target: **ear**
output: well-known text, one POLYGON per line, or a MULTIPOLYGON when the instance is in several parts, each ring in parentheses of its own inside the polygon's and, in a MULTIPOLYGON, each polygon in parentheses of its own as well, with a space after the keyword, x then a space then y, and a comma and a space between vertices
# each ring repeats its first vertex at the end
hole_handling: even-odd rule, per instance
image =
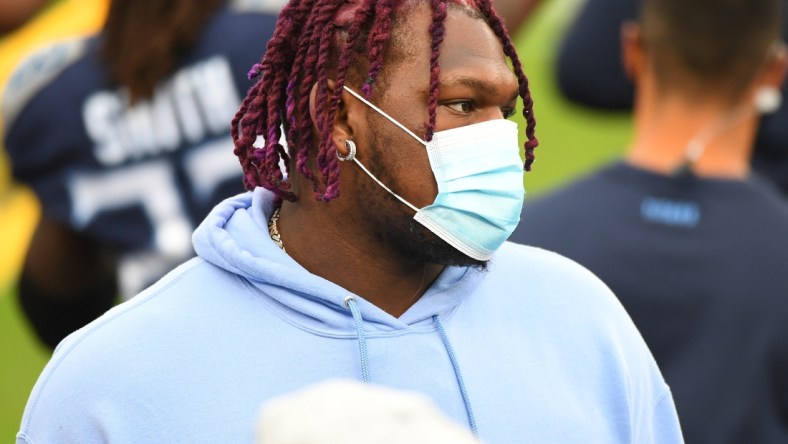
MULTIPOLYGON (((334 127, 331 136, 337 150, 341 155, 346 156, 348 153, 345 143, 346 140, 352 140, 361 122, 362 115, 364 105, 347 92, 342 92, 334 120, 334 127)), ((313 123, 313 127, 317 128, 317 119, 316 115, 317 103, 317 94, 318 84, 314 83, 310 95, 309 107, 311 119, 313 123)), ((330 78, 327 83, 327 95, 329 98, 334 95, 336 82, 330 78)), ((329 104, 325 103, 326 111, 328 108, 329 104)))
POLYGON ((788 51, 782 42, 777 42, 770 51, 761 79, 759 86, 764 87, 772 87, 781 90, 788 67, 788 51))
POLYGON ((623 23, 621 29, 621 55, 623 68, 627 76, 633 83, 637 82, 644 69, 645 51, 643 43, 642 32, 640 26, 634 22, 629 21, 623 23))

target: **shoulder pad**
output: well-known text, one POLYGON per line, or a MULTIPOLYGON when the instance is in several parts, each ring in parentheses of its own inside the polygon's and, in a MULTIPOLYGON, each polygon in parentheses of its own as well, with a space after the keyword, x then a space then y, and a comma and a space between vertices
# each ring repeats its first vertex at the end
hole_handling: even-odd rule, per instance
POLYGON ((287 4, 288 0, 232 0, 230 6, 233 11, 244 13, 261 13, 278 14, 285 4, 287 4))
POLYGON ((2 105, 2 113, 6 128, 10 127, 13 120, 26 104, 39 92, 48 85, 64 70, 82 56, 85 50, 86 38, 82 37, 46 46, 26 58, 17 66, 5 88, 2 105))

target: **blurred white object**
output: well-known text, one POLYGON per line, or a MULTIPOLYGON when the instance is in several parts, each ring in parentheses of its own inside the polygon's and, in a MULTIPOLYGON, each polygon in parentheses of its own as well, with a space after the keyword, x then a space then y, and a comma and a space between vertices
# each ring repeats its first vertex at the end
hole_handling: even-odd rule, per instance
POLYGON ((782 98, 781 91, 774 87, 762 87, 756 91, 755 102, 756 109, 762 114, 770 114, 775 112, 782 106, 782 98))
POLYGON ((331 380, 267 401, 263 406, 256 427, 256 444, 432 444, 479 444, 470 431, 452 422, 425 396, 415 392, 403 391, 346 380, 331 380))

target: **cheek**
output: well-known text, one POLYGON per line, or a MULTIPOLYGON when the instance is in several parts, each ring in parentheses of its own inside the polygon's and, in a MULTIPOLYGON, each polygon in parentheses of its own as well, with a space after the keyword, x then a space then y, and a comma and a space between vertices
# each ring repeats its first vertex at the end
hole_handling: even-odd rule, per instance
POLYGON ((381 181, 406 200, 418 208, 432 204, 437 194, 437 186, 429 162, 425 147, 400 130, 395 128, 395 130, 378 130, 372 140, 371 148, 376 151, 376 165, 368 167, 381 181))
POLYGON ((404 167, 402 176, 407 178, 404 184, 405 190, 407 196, 413 196, 408 200, 419 208, 424 207, 433 203, 438 192, 435 180, 428 158, 426 150, 423 146, 419 145, 409 155, 404 167))

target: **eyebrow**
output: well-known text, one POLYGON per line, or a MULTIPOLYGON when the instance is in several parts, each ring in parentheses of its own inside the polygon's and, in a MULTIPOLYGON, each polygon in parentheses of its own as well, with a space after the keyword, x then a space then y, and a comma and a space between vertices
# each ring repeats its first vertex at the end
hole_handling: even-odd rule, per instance
MULTIPOLYGON (((488 95, 496 96, 499 92, 493 83, 466 76, 454 76, 448 78, 441 82, 440 87, 446 86, 463 85, 480 91, 488 95)), ((515 91, 510 100, 513 101, 517 99, 519 95, 519 89, 515 91)))

